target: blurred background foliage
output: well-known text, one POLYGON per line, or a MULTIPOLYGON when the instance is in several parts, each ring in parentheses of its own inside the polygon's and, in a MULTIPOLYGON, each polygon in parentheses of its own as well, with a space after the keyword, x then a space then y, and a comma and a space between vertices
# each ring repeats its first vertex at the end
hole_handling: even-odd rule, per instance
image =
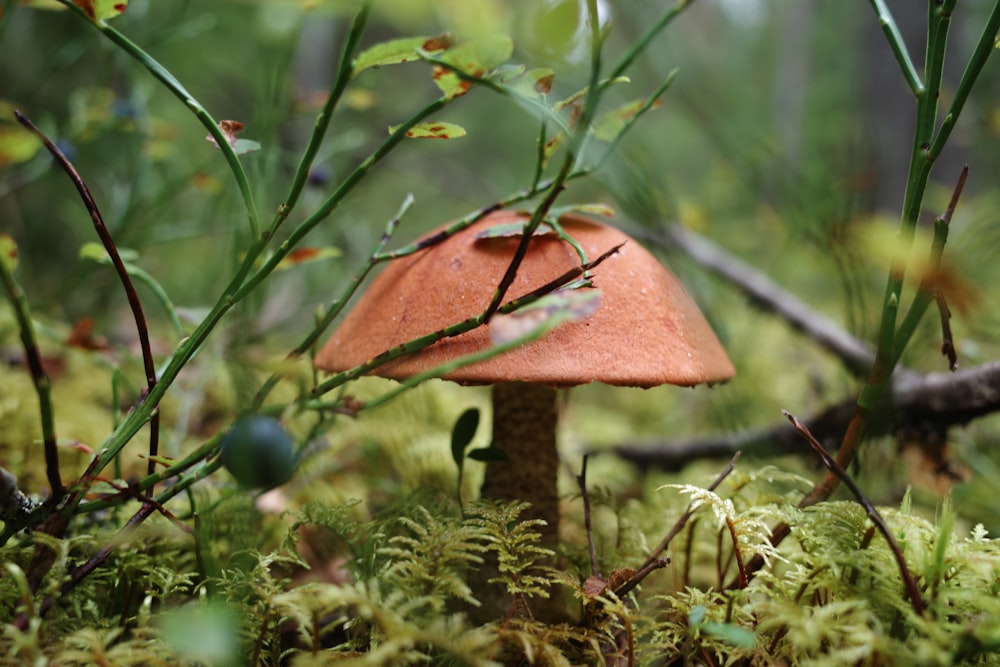
MULTIPOLYGON (((868 3, 699 0, 653 46, 618 89, 620 102, 645 95, 677 67, 678 77, 656 109, 625 139, 616 158, 594 178, 572 182, 562 201, 605 201, 618 211, 617 224, 647 242, 678 273, 712 322, 739 371, 736 380, 710 390, 579 388, 568 399, 564 456, 638 437, 655 439, 747 428, 776 422, 782 407, 802 416, 855 394, 859 384, 832 358, 663 242, 665 226, 678 221, 753 264, 860 338, 871 342, 877 325, 891 236, 899 217, 915 106, 868 3)), ((133 62, 69 12, 37 10, 6 0, 0 27, 0 227, 20 243, 20 275, 36 314, 60 335, 82 318, 95 318, 95 331, 123 349, 134 337, 113 271, 79 257, 80 246, 94 238, 91 223, 70 184, 44 153, 32 153, 10 113, 16 106, 60 142, 90 186, 119 245, 139 252, 137 263, 164 285, 178 306, 194 314, 216 300, 247 239, 245 212, 224 162, 192 115, 133 62)), ((336 67, 339 48, 355 2, 347 0, 231 0, 155 2, 134 0, 114 25, 165 65, 216 118, 240 119, 263 150, 242 157, 265 219, 279 206, 336 67)), ((239 373, 231 364, 258 343, 277 356, 310 327, 317 307, 332 298, 374 245, 407 192, 417 199, 396 237, 400 242, 527 186, 533 173, 538 123, 527 110, 486 90, 475 90, 440 116, 469 130, 462 140, 406 142, 306 242, 341 249, 342 256, 282 271, 229 320, 225 341, 206 353, 228 390, 239 394, 239 373)), ((946 260, 962 295, 952 324, 964 366, 999 358, 1000 306, 994 272, 1000 258, 999 190, 995 175, 1000 172, 1000 70, 994 61, 988 68, 936 170, 926 220, 943 211, 963 163, 971 166, 970 180, 953 222, 946 260)), ((564 0, 379 0, 367 44, 405 34, 509 32, 516 48, 512 61, 557 70, 552 100, 585 86, 588 56, 577 2, 564 0)), ((425 64, 412 64, 363 72, 336 116, 295 217, 301 220, 337 181, 384 138, 386 130, 438 95, 425 64)), ((415 393, 410 402, 366 415, 367 441, 407 453, 383 472, 416 489, 448 465, 447 428, 467 404, 485 404, 483 392, 440 385, 415 393), (430 461, 412 465, 424 442, 430 461)), ((989 417, 953 433, 953 453, 971 469, 973 481, 956 489, 958 513, 1000 532, 996 487, 1000 487, 1000 421, 989 417)), ((611 30, 606 59, 611 62, 640 35, 664 4, 653 0, 607 0, 600 4, 611 30)), ((879 501, 896 503, 908 481, 889 440, 866 451, 857 473, 879 501)), ((955 84, 987 8, 985 0, 969 0, 956 15, 944 89, 955 84)), ((945 371, 936 316, 931 315, 903 361, 921 371, 945 371)), ((922 2, 888 1, 914 54, 921 54, 926 17, 922 2)), ((599 459, 590 479, 626 494, 635 482, 632 469, 607 457, 599 459)), ((143 291, 154 332, 167 324, 143 291)))

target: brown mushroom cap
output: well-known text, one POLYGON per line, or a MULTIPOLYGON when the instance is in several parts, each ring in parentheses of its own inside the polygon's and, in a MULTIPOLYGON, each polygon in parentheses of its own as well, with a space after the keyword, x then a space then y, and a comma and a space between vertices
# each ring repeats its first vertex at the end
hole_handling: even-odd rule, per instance
MULTIPOLYGON (((571 214, 559 220, 565 231, 583 247, 589 260, 624 242, 623 248, 592 270, 593 284, 603 292, 599 307, 587 318, 561 325, 541 339, 443 376, 458 383, 476 384, 519 381, 566 387, 596 381, 613 385, 647 387, 663 384, 690 385, 723 381, 736 373, 716 336, 676 277, 634 240, 613 227, 571 214)), ((426 250, 392 262, 377 277, 318 354, 314 364, 321 370, 341 371, 363 363, 391 347, 476 316, 486 308, 517 247, 520 237, 479 238, 488 227, 526 221, 523 214, 502 210, 426 250)), ((582 263, 574 248, 551 233, 534 236, 506 300, 531 292, 582 263)), ((487 327, 480 327, 378 367, 373 374, 400 380, 492 345, 487 327)))

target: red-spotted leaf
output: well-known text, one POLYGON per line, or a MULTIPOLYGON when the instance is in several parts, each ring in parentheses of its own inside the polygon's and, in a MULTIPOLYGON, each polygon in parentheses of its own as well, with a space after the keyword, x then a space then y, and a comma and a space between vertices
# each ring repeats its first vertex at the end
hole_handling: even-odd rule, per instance
MULTIPOLYGON (((482 78, 509 58, 514 50, 511 39, 504 35, 495 35, 457 45, 444 52, 439 60, 472 77, 482 78)), ((462 78, 450 68, 435 64, 432 70, 432 75, 436 85, 449 98, 465 94, 472 87, 472 82, 462 78)))
POLYGON ((495 315, 488 325, 491 339, 495 345, 512 343, 520 339, 532 340, 545 334, 564 323, 583 319, 594 313, 600 304, 601 292, 597 289, 560 289, 534 302, 511 313, 495 315))
POLYGON ((128 0, 73 0, 73 3, 80 7, 91 20, 96 22, 103 21, 117 17, 125 11, 128 4, 128 0))
MULTIPOLYGON (((444 139, 452 139, 466 136, 466 130, 462 127, 455 124, 444 122, 428 122, 418 124, 410 128, 404 135, 409 138, 444 139)), ((389 134, 393 134, 400 126, 392 126, 388 128, 389 134)))
POLYGON ((12 272, 16 269, 18 261, 18 248, 16 243, 12 237, 6 233, 0 232, 0 260, 4 265, 8 272, 12 272))
POLYGON ((414 37, 397 39, 375 45, 360 53, 352 64, 352 68, 354 76, 367 69, 407 62, 420 59, 420 51, 431 54, 437 54, 452 46, 452 39, 450 35, 444 34, 434 37, 414 37))
MULTIPOLYGON (((221 120, 218 125, 220 129, 235 153, 239 155, 255 151, 260 150, 261 146, 258 142, 250 140, 238 138, 239 133, 243 132, 244 126, 242 122, 234 120, 221 120)), ((218 147, 217 143, 212 135, 207 135, 206 140, 214 144, 218 147)))
MULTIPOLYGON (((584 97, 589 91, 589 86, 583 88, 566 98, 557 102, 553 105, 553 109, 557 111, 572 105, 576 103, 584 97)), ((627 83, 631 81, 627 76, 620 76, 610 80, 604 80, 600 82, 600 87, 608 84, 627 83)))
MULTIPOLYGON (((621 133, 627 124, 643 111, 647 103, 646 99, 638 99, 604 113, 597 118, 593 125, 594 136, 598 139, 609 142, 615 140, 621 133)), ((646 110, 661 107, 661 100, 655 100, 646 110)))
POLYGON ((294 250, 281 260, 275 268, 277 270, 284 270, 307 263, 332 258, 340 257, 342 252, 339 248, 327 246, 329 247, 302 247, 294 250))
POLYGON ((535 98, 547 95, 551 90, 554 80, 555 73, 552 69, 544 68, 536 68, 528 71, 524 66, 509 66, 498 70, 493 79, 514 93, 527 97, 535 98))

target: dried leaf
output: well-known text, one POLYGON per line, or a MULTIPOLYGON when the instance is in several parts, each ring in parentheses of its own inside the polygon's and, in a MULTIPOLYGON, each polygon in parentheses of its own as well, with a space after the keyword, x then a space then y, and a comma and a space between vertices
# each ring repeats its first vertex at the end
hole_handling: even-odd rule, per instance
POLYGON ((281 260, 275 268, 275 270, 283 270, 304 264, 325 259, 340 257, 343 253, 339 248, 329 246, 325 247, 301 247, 294 250, 281 260))
MULTIPOLYGON (((221 120, 218 124, 219 128, 236 154, 239 155, 259 150, 261 146, 258 142, 244 139, 239 139, 238 136, 244 129, 244 123, 234 120, 221 120)), ((216 140, 212 135, 207 135, 205 139, 218 147, 216 140)))
POLYGON ((603 594, 608 588, 608 582, 600 577, 593 575, 587 577, 583 585, 583 592, 586 597, 591 598, 595 598, 603 594))

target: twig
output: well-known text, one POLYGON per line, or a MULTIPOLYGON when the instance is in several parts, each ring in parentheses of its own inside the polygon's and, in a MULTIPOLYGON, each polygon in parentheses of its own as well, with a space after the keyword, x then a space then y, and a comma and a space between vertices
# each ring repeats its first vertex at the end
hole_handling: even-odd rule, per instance
MULTIPOLYGON (((12 263, 0 258, 0 275, 17 321, 20 337, 38 400, 47 477, 51 491, 51 497, 58 501, 65 493, 59 468, 57 444, 50 380, 44 368, 38 346, 28 300, 23 290, 14 277, 12 263)), ((19 500, 24 495, 16 486, 16 478, 11 480, 17 494, 10 497, 13 511, 25 504, 19 500)))
MULTIPOLYGON (((118 251, 114 241, 86 184, 71 162, 59 148, 29 119, 15 109, 14 114, 19 123, 40 139, 53 157, 69 177, 78 191, 91 218, 97 233, 116 270, 122 284, 134 318, 141 348, 147 385, 146 389, 147 395, 155 388, 157 383, 156 370, 151 348, 147 324, 139 298, 125 265, 118 251)), ((154 410, 150 417, 149 460, 147 475, 155 473, 155 463, 152 459, 158 454, 159 428, 159 410, 154 410)), ((147 491, 152 494, 152 487, 147 491)))
POLYGON ((905 559, 900 548, 888 526, 876 509, 849 475, 810 432, 807 427, 786 410, 781 411, 798 432, 821 458, 825 466, 844 483, 864 508, 872 521, 888 542, 899 567, 904 584, 908 592, 914 611, 922 617, 925 609, 925 605, 920 595, 919 589, 906 564, 905 559))
POLYGON ((746 588, 749 584, 747 572, 740 549, 735 525, 731 518, 727 516, 726 523, 733 546, 733 555, 737 564, 739 587, 746 588))
MULTIPOLYGON (((690 504, 685 512, 681 515, 658 545, 650 554, 634 575, 616 589, 615 593, 621 598, 633 589, 652 571, 665 566, 670 561, 659 558, 673 539, 684 527, 695 512, 690 504)), ((737 452, 712 483, 706 488, 710 491, 714 491, 734 469, 741 454, 737 452)))
MULTIPOLYGON (((679 248, 701 265, 723 277, 751 298, 754 304, 781 317, 794 329, 802 333, 839 358, 848 370, 857 376, 864 376, 871 367, 875 353, 864 343, 852 336, 837 324, 817 311, 762 272, 693 231, 674 223, 666 226, 667 241, 679 248)), ((664 239, 651 238, 654 243, 664 244, 664 239)))
POLYGON ((580 474, 576 476, 576 480, 580 489, 584 508, 584 516, 585 530, 587 535, 589 552, 591 567, 591 575, 603 578, 601 574, 597 558, 595 545, 592 528, 592 522, 591 509, 586 481, 587 466, 590 455, 584 455, 580 474))
MULTIPOLYGON (((910 371, 896 373, 884 419, 876 420, 869 426, 868 435, 875 436, 889 434, 901 427, 916 425, 924 429, 943 430, 1000 411, 1000 361, 958 371, 923 374, 910 371)), ((782 421, 770 427, 687 440, 622 443, 611 451, 636 465, 678 470, 693 460, 729 457, 736 451, 765 455, 794 453, 799 438, 782 421)), ((804 420, 811 432, 826 446, 836 446, 853 415, 855 407, 853 399, 845 399, 804 420)))

